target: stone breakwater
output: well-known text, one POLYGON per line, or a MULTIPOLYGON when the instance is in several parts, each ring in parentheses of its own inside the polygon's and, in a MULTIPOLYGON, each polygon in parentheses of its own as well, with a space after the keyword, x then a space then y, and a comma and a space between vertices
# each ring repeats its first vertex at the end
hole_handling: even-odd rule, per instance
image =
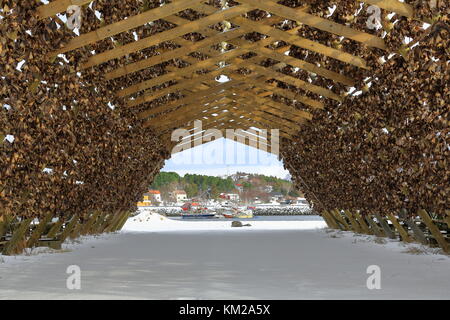
MULTIPOLYGON (((255 216, 284 216, 307 215, 317 215, 317 213, 309 207, 305 206, 259 206, 253 211, 255 216)), ((177 217, 181 216, 182 212, 181 208, 177 207, 150 207, 142 210, 148 210, 169 217, 177 217)), ((222 210, 218 209, 215 211, 220 214, 222 210)), ((140 213, 139 210, 136 214, 140 213)))
POLYGON ((293 215, 291 216, 298 215, 317 215, 317 213, 309 207, 295 207, 281 206, 279 207, 257 207, 254 211, 254 215, 257 216, 288 216, 293 215))

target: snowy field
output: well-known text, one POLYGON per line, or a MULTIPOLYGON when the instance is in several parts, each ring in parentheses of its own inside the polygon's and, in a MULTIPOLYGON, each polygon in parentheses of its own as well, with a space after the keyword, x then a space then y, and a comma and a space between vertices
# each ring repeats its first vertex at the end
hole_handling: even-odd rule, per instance
POLYGON ((62 252, 52 252, 44 248, 39 255, 36 251, 17 257, 0 257, 0 299, 450 299, 450 258, 432 249, 366 236, 328 230, 321 221, 249 221, 251 227, 231 228, 231 221, 176 221, 147 213, 143 213, 128 221, 121 233, 83 238, 76 242, 67 244, 62 252), (368 277, 367 268, 372 265, 380 266, 381 273, 381 290, 368 290, 366 283, 368 277), (66 283, 68 277, 67 268, 73 265, 79 266, 81 273, 81 290, 68 290, 66 283))

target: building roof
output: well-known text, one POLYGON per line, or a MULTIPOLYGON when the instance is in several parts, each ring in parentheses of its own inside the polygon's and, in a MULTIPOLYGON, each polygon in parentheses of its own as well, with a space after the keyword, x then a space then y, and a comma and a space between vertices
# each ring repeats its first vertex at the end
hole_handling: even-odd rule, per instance
POLYGON ((185 194, 187 193, 183 190, 176 190, 172 193, 177 194, 185 194))
POLYGON ((151 194, 160 194, 162 193, 158 190, 149 190, 148 193, 151 194))

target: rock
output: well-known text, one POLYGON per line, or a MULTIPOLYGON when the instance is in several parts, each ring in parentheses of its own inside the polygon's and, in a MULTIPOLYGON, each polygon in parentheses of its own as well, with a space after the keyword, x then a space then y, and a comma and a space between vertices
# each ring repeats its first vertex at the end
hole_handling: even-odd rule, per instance
POLYGON ((252 225, 250 224, 242 224, 242 222, 238 221, 233 221, 231 227, 249 227, 252 225))
POLYGON ((243 226, 242 222, 238 221, 233 221, 231 227, 243 227, 243 226))

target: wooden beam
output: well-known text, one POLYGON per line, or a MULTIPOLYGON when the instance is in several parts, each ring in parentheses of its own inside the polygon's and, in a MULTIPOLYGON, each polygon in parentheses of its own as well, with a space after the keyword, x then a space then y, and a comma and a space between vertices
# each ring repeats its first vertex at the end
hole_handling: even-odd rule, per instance
POLYGON ((278 109, 286 114, 291 119, 300 121, 303 119, 312 120, 313 115, 308 112, 303 111, 291 106, 281 103, 275 101, 270 98, 264 97, 260 95, 256 94, 251 90, 245 91, 241 89, 237 88, 233 91, 239 94, 243 97, 248 97, 252 98, 257 102, 278 109))
POLYGON ((368 4, 375 5, 379 7, 388 11, 394 12, 400 15, 410 18, 414 18, 415 14, 414 12, 414 8, 410 5, 406 3, 395 0, 355 0, 358 2, 364 2, 368 4))
POLYGON ((311 27, 337 35, 345 37, 364 44, 370 47, 378 48, 384 50, 388 49, 383 39, 365 32, 354 29, 327 19, 316 16, 305 12, 297 11, 292 8, 282 5, 277 4, 274 0, 239 0, 239 2, 251 6, 256 9, 264 10, 285 18, 302 23, 311 27))
MULTIPOLYGON (((257 87, 263 89, 272 91, 274 95, 275 94, 291 100, 295 100, 313 108, 319 109, 323 109, 324 105, 321 101, 315 100, 305 96, 302 96, 293 92, 290 90, 276 87, 276 84, 270 83, 265 82, 274 78, 266 76, 261 76, 252 80, 252 83, 257 87)), ((232 74, 234 78, 244 81, 246 76, 236 74, 232 74)))
POLYGON ((54 223, 47 234, 46 237, 52 239, 56 237, 64 223, 63 219, 60 217, 59 217, 57 222, 54 223))
POLYGON ((246 18, 239 17, 232 20, 237 24, 251 33, 255 31, 273 37, 277 41, 284 41, 305 49, 318 53, 355 66, 361 68, 368 69, 366 61, 358 56, 354 56, 343 51, 326 46, 319 43, 299 36, 295 34, 292 34, 288 31, 284 31, 270 26, 266 26, 246 18))
POLYGON ((31 223, 33 219, 29 218, 24 220, 19 223, 18 227, 14 230, 11 239, 7 243, 3 249, 2 254, 5 255, 11 255, 19 253, 25 248, 26 242, 26 234, 29 229, 31 223))
POLYGON ((39 6, 36 10, 38 16, 40 20, 51 17, 59 13, 64 12, 68 9, 69 6, 73 5, 82 6, 89 3, 93 1, 94 0, 53 0, 53 1, 47 4, 39 6))
MULTIPOLYGON (((106 26, 80 36, 73 39, 62 48, 58 49, 49 55, 54 56, 68 52, 105 39, 141 26, 147 23, 158 20, 189 8, 198 4, 204 0, 184 0, 171 3, 145 12, 106 26)), ((107 57, 112 50, 111 50, 105 53, 107 57)), ((115 50, 119 50, 127 46, 114 49, 115 50)), ((173 31, 174 29, 165 32, 167 33, 173 31)), ((164 32, 157 34, 161 36, 164 32)), ((97 56, 103 56, 103 54, 97 56)))
POLYGON ((372 234, 369 227, 366 222, 360 214, 356 211, 354 211, 353 214, 354 218, 356 219, 360 226, 363 232, 370 235, 371 234, 372 234))
MULTIPOLYGON (((214 24, 242 14, 249 10, 247 6, 237 6, 224 10, 220 10, 216 13, 211 15, 182 25, 166 31, 161 32, 155 35, 136 41, 130 43, 102 53, 95 55, 88 59, 86 66, 90 67, 101 64, 110 60, 122 57, 127 55, 175 38, 179 37, 185 34, 214 24)), ((184 0, 179 3, 183 3, 183 7, 191 7, 193 3, 197 3, 204 0, 184 0)), ((170 4, 162 7, 163 8, 170 6, 170 4)), ((150 11, 158 10, 156 8, 150 11)))
POLYGON ((151 79, 131 86, 125 89, 119 91, 117 94, 118 97, 125 97, 152 87, 162 84, 166 82, 175 80, 181 78, 182 76, 193 75, 196 71, 210 67, 218 63, 229 59, 234 58, 245 53, 246 51, 240 48, 239 49, 235 49, 222 54, 219 53, 213 57, 209 59, 201 61, 196 64, 180 69, 175 72, 173 72, 160 76, 151 79))
POLYGON ((34 247, 37 243, 45 231, 47 227, 47 226, 51 221, 53 217, 53 213, 49 213, 42 219, 36 227, 32 234, 28 240, 27 243, 27 247, 30 248, 34 247))
POLYGON ((204 39, 187 46, 183 46, 174 50, 170 50, 162 54, 158 55, 130 64, 124 66, 106 74, 104 79, 109 80, 121 77, 156 65, 174 59, 181 58, 190 53, 198 51, 200 49, 211 46, 224 41, 227 41, 245 34, 245 31, 241 29, 235 29, 227 32, 220 33, 216 36, 204 39))
MULTIPOLYGON (((196 42, 192 42, 182 38, 172 39, 173 42, 181 46, 180 48, 166 52, 161 52, 161 54, 124 66, 106 74, 105 78, 109 80, 148 68, 165 61, 178 58, 191 59, 187 54, 221 42, 230 40, 238 37, 248 32, 242 28, 230 30, 226 32, 221 32, 207 27, 203 30, 196 31, 208 37, 206 39, 196 42)), ((217 8, 207 5, 202 4, 191 8, 197 11, 209 15, 216 12, 217 8)), ((163 19, 165 20, 178 25, 187 23, 191 21, 182 19, 177 16, 173 15, 163 19)), ((261 20, 260 23, 267 25, 281 22, 284 19, 277 17, 272 17, 261 20)))
POLYGON ((274 70, 271 68, 266 68, 249 62, 248 66, 244 64, 246 68, 258 73, 258 74, 270 76, 279 81, 281 81, 297 87, 299 87, 305 90, 310 91, 321 96, 329 98, 340 102, 342 101, 342 97, 328 89, 315 85, 309 83, 295 77, 278 72, 278 70, 274 70))
POLYGON ((442 234, 439 228, 435 225, 433 221, 429 215, 425 210, 420 210, 419 209, 418 214, 421 218, 421 219, 428 228, 430 232, 439 245, 443 250, 444 252, 449 253, 450 253, 450 245, 442 234))
MULTIPOLYGON (((229 81, 229 82, 215 86, 205 90, 198 91, 195 95, 191 95, 181 99, 177 100, 172 103, 152 108, 138 114, 138 119, 144 119, 157 114, 165 111, 169 111, 179 106, 186 104, 190 104, 194 103, 198 100, 203 97, 207 97, 213 94, 218 93, 222 91, 241 84, 240 82, 234 81, 229 81)), ((179 110, 175 110, 174 112, 179 112, 179 110)))
POLYGON ((362 233, 362 231, 363 231, 358 222, 354 218, 352 214, 349 210, 343 210, 344 214, 349 220, 353 231, 357 233, 362 233))
POLYGON ((375 216, 377 218, 378 222, 381 226, 385 232, 385 233, 389 238, 394 239, 396 238, 395 234, 388 224, 384 218, 384 217, 377 213, 375 216))
POLYGON ((378 224, 374 221, 372 216, 366 214, 365 219, 367 221, 371 228, 371 231, 378 237, 385 237, 386 235, 383 229, 378 226, 378 224))
MULTIPOLYGON (((296 58, 278 52, 267 48, 263 44, 255 49, 257 54, 264 56, 264 57, 279 61, 287 64, 318 75, 331 80, 344 84, 348 86, 354 86, 356 83, 356 81, 347 77, 343 75, 318 66, 296 58)), ((238 41, 230 41, 231 45, 236 43, 238 46, 238 41)), ((258 43, 263 41, 259 41, 258 43)))
POLYGON ((261 122, 262 120, 266 121, 270 121, 274 125, 273 129, 279 129, 284 131, 292 135, 294 135, 300 130, 299 126, 295 127, 295 123, 284 119, 278 115, 270 113, 266 111, 259 111, 257 106, 246 104, 244 102, 240 102, 241 109, 234 113, 239 114, 244 111, 248 114, 250 118, 255 118, 256 120, 261 122))
POLYGON ((202 108, 196 108, 196 105, 194 103, 191 110, 185 113, 185 112, 180 113, 179 115, 172 118, 166 120, 164 116, 159 118, 164 120, 157 120, 150 121, 151 125, 158 130, 164 130, 162 131, 172 130, 176 128, 181 127, 190 123, 196 120, 204 121, 202 118, 206 116, 211 118, 210 114, 223 112, 218 108, 225 106, 232 101, 229 96, 225 95, 223 100, 219 100, 214 102, 209 105, 202 108))
POLYGON ((78 215, 74 215, 69 222, 65 224, 64 228, 60 236, 59 235, 59 240, 62 242, 64 242, 71 233, 76 226, 79 220, 79 216, 78 215))
POLYGON ((387 215, 389 219, 392 223, 396 229, 399 233, 400 237, 401 237, 402 241, 407 242, 412 242, 412 238, 409 235, 407 231, 400 223, 398 219, 391 213, 387 215))
MULTIPOLYGON (((291 115, 284 111, 271 106, 263 105, 257 107, 267 112, 259 115, 264 115, 268 117, 280 117, 280 121, 286 121, 285 124, 291 123, 294 124, 294 123, 287 120, 283 120, 283 115, 287 119, 292 118, 291 115), (271 113, 276 113, 272 115, 271 113)), ((188 112, 196 107, 198 109, 199 107, 206 108, 201 105, 196 106, 194 105, 188 105, 178 109, 171 112, 176 116, 178 113, 179 117, 184 117, 185 111, 188 112)), ((144 126, 148 126, 161 121, 161 119, 153 118, 147 122, 144 126)), ((242 105, 247 105, 246 101, 242 100, 239 100, 238 95, 235 99, 236 101, 240 101, 242 105)), ((158 117, 163 118, 169 117, 170 119, 174 119, 170 115, 165 114, 158 117)), ((192 96, 195 97, 195 94, 192 96)), ((188 99, 191 100, 193 99, 188 99)))

